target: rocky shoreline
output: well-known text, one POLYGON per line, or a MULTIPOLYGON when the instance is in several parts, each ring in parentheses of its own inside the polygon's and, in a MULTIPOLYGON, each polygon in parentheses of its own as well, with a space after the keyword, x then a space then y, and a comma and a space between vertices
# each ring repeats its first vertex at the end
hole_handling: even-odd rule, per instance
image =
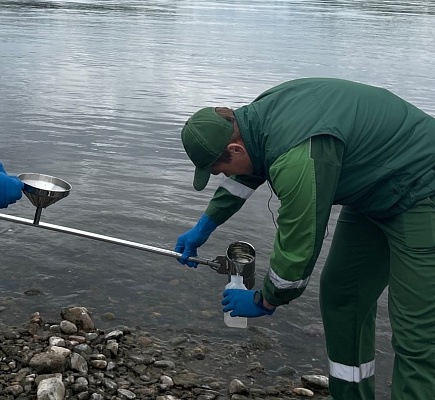
POLYGON ((139 328, 116 327, 102 331, 96 328, 86 308, 80 306, 61 310, 58 320, 46 320, 37 312, 31 315, 29 320, 20 327, 0 327, 0 399, 5 400, 107 400, 153 399, 160 400, 193 399, 198 400, 246 400, 250 399, 285 400, 309 398, 318 400, 327 398, 327 378, 317 371, 312 374, 300 376, 294 371, 284 370, 272 376, 266 372, 257 357, 265 348, 247 343, 222 343, 218 352, 208 341, 206 337, 184 334, 166 339, 159 338, 139 328))

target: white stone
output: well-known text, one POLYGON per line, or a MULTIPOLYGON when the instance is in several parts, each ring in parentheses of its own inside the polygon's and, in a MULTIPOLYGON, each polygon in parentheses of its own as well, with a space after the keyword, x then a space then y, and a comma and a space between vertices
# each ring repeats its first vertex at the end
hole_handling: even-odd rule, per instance
POLYGON ((57 377, 51 377, 53 378, 48 378, 41 381, 38 386, 37 393, 37 400, 63 400, 65 395, 65 388, 62 380, 57 377))
POLYGON ((294 388, 293 391, 296 394, 303 396, 312 397, 314 396, 314 392, 306 388, 294 388))
POLYGON ((174 386, 174 383, 172 378, 168 376, 164 375, 163 374, 160 378, 160 382, 161 384, 167 386, 165 387, 170 387, 174 386))
POLYGON ((53 336, 49 338, 49 345, 52 346, 65 347, 65 340, 62 338, 55 336, 53 336))

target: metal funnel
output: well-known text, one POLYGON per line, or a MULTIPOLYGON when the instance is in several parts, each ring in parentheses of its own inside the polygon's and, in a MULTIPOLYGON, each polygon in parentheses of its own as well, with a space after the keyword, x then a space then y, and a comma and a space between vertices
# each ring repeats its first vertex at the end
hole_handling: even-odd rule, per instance
POLYGON ((26 196, 37 209, 35 214, 34 223, 36 226, 39 222, 42 208, 45 208, 63 198, 69 195, 69 193, 72 187, 68 182, 52 176, 35 173, 24 173, 17 176, 24 184, 23 192, 26 196))

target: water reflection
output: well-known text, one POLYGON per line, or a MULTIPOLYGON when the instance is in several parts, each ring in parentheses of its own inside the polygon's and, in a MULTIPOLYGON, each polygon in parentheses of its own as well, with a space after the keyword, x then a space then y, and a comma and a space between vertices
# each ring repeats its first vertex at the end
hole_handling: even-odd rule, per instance
POLYGON ((161 15, 168 11, 172 12, 174 8, 174 2, 158 1, 138 1, 134 2, 104 1, 99 2, 90 0, 51 0, 32 0, 24 1, 6 0, 2 2, 2 6, 16 9, 19 13, 31 9, 52 10, 72 10, 80 12, 80 16, 87 12, 102 12, 114 14, 118 12, 123 13, 135 13, 148 11, 152 14, 156 14, 161 15))

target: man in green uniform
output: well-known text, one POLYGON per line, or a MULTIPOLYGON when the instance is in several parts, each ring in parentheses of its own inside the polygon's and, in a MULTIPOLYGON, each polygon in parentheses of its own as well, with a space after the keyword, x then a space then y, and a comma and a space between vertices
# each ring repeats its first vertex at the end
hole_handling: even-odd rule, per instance
POLYGON ((389 312, 393 335, 392 342, 395 353, 391 400, 433 400, 435 393, 435 119, 387 90, 344 80, 315 78, 290 81, 268 90, 249 104, 233 111, 226 108, 204 108, 195 113, 186 123, 182 131, 182 139, 185 150, 195 166, 194 189, 201 190, 207 185, 210 175, 222 173, 226 175, 197 224, 178 238, 175 251, 183 254, 181 263, 196 266, 188 257, 197 255, 197 250, 215 229, 239 210, 253 191, 267 180, 280 201, 277 232, 262 290, 226 290, 223 294, 223 311, 231 311, 232 316, 255 317, 272 314, 276 307, 286 304, 301 295, 308 283, 320 250, 333 203, 343 205, 321 279, 320 298, 330 369, 330 394, 334 400, 374 399, 375 327, 377 299, 389 284, 389 312))

